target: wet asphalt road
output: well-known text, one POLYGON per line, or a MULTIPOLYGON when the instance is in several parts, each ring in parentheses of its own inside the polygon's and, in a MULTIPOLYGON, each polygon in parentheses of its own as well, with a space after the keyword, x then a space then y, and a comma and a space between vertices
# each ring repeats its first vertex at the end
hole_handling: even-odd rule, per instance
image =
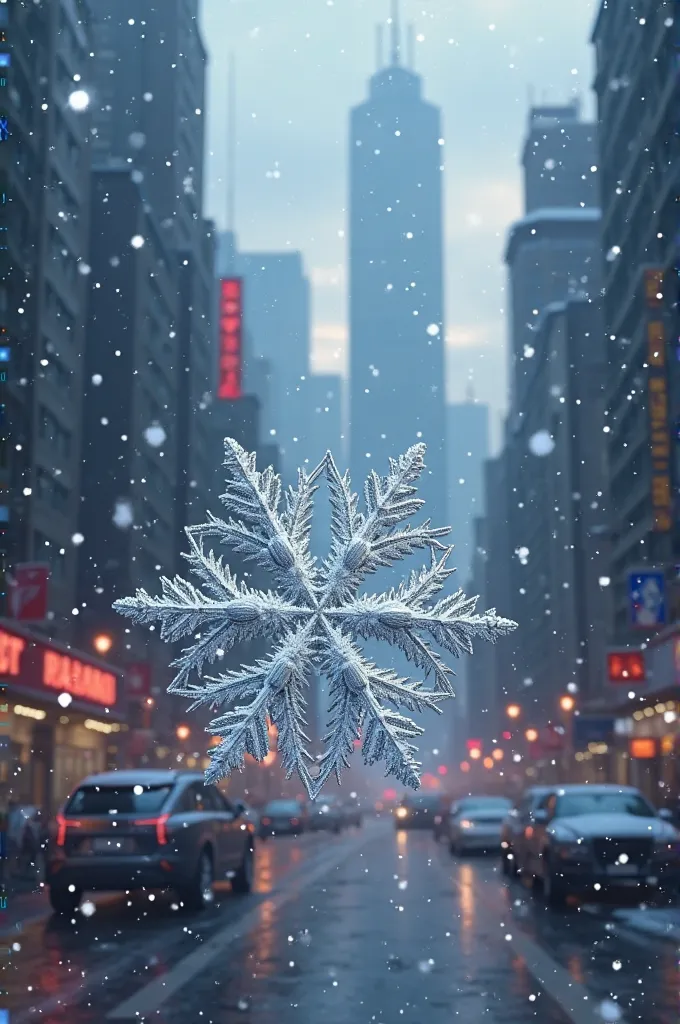
POLYGON ((548 1024, 592 1024, 603 1020, 652 1024, 676 1024, 680 1018, 680 970, 674 944, 615 930, 605 910, 596 916, 584 910, 549 911, 520 884, 503 882, 495 858, 454 859, 425 832, 396 833, 391 821, 369 821, 362 830, 335 836, 317 835, 277 839, 259 845, 256 892, 244 897, 221 891, 214 905, 199 915, 174 909, 171 895, 100 898, 90 917, 79 914, 74 924, 47 917, 17 927, 1 941, 17 945, 6 973, 14 1023, 81 1024, 152 1021, 162 1024, 424 1024, 520 1024, 532 1020, 548 1024))

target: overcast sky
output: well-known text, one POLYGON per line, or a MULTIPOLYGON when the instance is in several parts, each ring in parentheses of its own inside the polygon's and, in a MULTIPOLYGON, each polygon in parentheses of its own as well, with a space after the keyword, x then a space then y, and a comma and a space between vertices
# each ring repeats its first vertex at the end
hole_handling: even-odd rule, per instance
MULTIPOLYGON (((314 369, 344 372, 346 347, 346 268, 347 140, 349 107, 365 99, 367 79, 375 68, 375 25, 389 17, 389 0, 203 0, 202 29, 210 57, 208 107, 207 213, 224 227, 228 57, 234 51, 237 70, 237 173, 236 226, 241 249, 301 249, 313 285, 314 369)), ((509 223, 522 213, 519 159, 531 87, 536 101, 563 102, 578 94, 584 99, 586 113, 592 117, 591 81, 593 64, 589 36, 600 0, 401 0, 401 21, 415 24, 417 71, 424 76, 426 98, 442 107, 445 143, 446 308, 449 399, 461 400, 471 375, 478 397, 494 408, 494 434, 505 402, 506 380, 503 249, 509 223)))

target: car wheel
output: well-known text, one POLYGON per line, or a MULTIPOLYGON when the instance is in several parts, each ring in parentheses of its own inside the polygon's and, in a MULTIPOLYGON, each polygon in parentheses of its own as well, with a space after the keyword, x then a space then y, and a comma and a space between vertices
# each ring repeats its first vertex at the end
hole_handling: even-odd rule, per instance
POLYGON ((80 905, 82 897, 82 890, 77 888, 72 891, 67 887, 51 885, 49 888, 49 895, 50 903, 55 913, 63 915, 71 915, 77 911, 80 905))
POLYGON ((461 850, 457 843, 452 840, 449 845, 449 850, 452 856, 460 856, 462 851, 461 850))
POLYGON ((239 893, 249 893, 252 889, 254 870, 254 851, 251 845, 247 844, 244 850, 242 861, 235 875, 232 880, 232 891, 239 893))
POLYGON ((555 909, 563 907, 566 901, 567 889, 562 878, 555 875, 548 864, 546 864, 543 882, 543 894, 546 905, 555 909))
POLYGON ((188 910, 200 910, 213 900, 213 864, 211 855, 208 849, 204 848, 200 855, 192 881, 187 885, 179 888, 178 893, 183 904, 188 910))

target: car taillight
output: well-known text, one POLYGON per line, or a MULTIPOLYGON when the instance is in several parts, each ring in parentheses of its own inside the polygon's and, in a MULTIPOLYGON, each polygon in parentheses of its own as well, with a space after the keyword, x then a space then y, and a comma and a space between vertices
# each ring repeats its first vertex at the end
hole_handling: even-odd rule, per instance
POLYGON ((165 814, 155 818, 134 821, 135 826, 155 826, 158 845, 167 845, 168 839, 167 823, 171 814, 165 814))
POLYGON ((80 828, 82 823, 78 820, 71 820, 67 821, 64 815, 60 814, 56 814, 57 831, 56 842, 57 846, 62 847, 65 845, 66 832, 67 828, 80 828))
POLYGON ((271 824, 271 819, 267 817, 263 817, 261 820, 263 825, 267 825, 271 824))
POLYGON ((294 825, 298 825, 299 823, 299 819, 297 818, 291 818, 291 824, 294 825))

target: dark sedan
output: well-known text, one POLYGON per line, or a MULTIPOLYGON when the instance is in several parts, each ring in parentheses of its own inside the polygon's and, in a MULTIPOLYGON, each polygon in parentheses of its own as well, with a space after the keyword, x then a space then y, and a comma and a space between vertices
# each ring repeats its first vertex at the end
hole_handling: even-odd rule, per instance
POLYGON ((234 891, 249 892, 253 880, 254 830, 240 803, 230 803, 215 787, 206 785, 202 774, 174 771, 114 771, 88 777, 75 790, 51 826, 47 862, 47 880, 52 908, 59 913, 73 913, 79 905, 84 891, 173 888, 185 906, 198 910, 213 899, 213 880, 231 878, 234 891))
POLYGON ((501 833, 501 853, 503 874, 514 877, 518 872, 518 864, 522 856, 522 851, 525 840, 525 832, 532 822, 532 816, 535 809, 546 794, 550 792, 550 787, 542 786, 536 786, 526 790, 516 805, 509 810, 502 824, 501 833))
POLYGON ((639 891, 661 889, 666 895, 675 895, 680 881, 680 834, 666 819, 666 812, 657 812, 638 790, 625 786, 594 784, 558 786, 542 799, 532 816, 532 822, 527 828, 519 865, 522 873, 541 881, 546 902, 554 907, 563 904, 569 894, 584 894, 610 887, 634 888, 639 891))
POLYGON ((395 825, 397 829, 425 828, 430 829, 434 828, 435 819, 441 808, 441 796, 437 793, 417 793, 403 797, 395 812, 395 825))
POLYGON ((264 840, 270 836, 283 835, 298 835, 307 830, 308 824, 308 815, 305 805, 300 801, 289 799, 280 799, 268 802, 261 812, 259 834, 264 840))

